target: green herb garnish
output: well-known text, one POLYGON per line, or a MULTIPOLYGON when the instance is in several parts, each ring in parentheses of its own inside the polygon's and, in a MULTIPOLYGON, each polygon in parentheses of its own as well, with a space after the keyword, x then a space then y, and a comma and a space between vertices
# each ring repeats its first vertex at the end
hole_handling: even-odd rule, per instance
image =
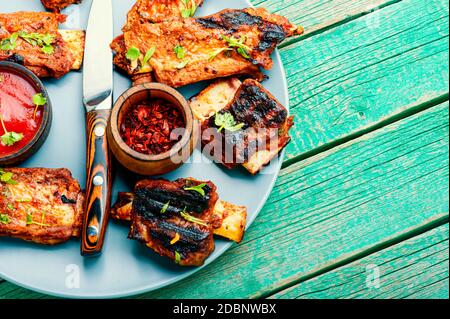
POLYGON ((35 225, 45 227, 51 226, 49 225, 44 223, 45 219, 45 213, 46 212, 42 213, 41 222, 37 222, 33 221, 33 219, 32 215, 28 213, 26 219, 26 225, 35 225))
POLYGON ((129 61, 134 62, 132 61, 137 61, 140 55, 140 52, 138 48, 134 47, 130 47, 126 53, 126 57, 129 61))
POLYGON ((154 54, 156 50, 156 47, 154 46, 147 50, 147 51, 144 57, 142 62, 143 66, 147 65, 149 60, 150 60, 150 59, 154 54))
POLYGON ((166 212, 169 207, 170 203, 170 201, 166 202, 168 203, 165 203, 161 209, 160 213, 162 214, 166 213, 166 212))
POLYGON ((186 50, 180 45, 178 45, 174 47, 174 52, 176 55, 178 59, 183 59, 185 58, 186 50))
POLYGON ((8 203, 7 206, 8 209, 12 211, 14 210, 14 205, 12 203, 8 203))
POLYGON ((246 124, 242 123, 237 124, 232 114, 227 112, 225 113, 216 113, 214 122, 217 127, 219 127, 218 132, 220 132, 224 129, 229 130, 227 131, 234 132, 240 130, 246 124))
POLYGON ((13 173, 9 172, 6 172, 1 169, 0 170, 0 181, 5 183, 8 184, 14 185, 19 184, 14 180, 13 179, 13 173))
POLYGON ((175 263, 178 264, 180 263, 181 259, 181 255, 176 251, 174 252, 175 258, 175 263))
POLYGON ((0 213, 0 223, 5 224, 9 224, 11 221, 10 217, 8 215, 0 213))
POLYGON ((3 145, 7 146, 11 146, 23 139, 23 134, 21 133, 13 132, 9 132, 6 128, 3 119, 2 115, 0 115, 0 119, 1 125, 4 131, 4 133, 0 138, 3 145))
POLYGON ((185 18, 193 17, 195 14, 197 7, 194 1, 186 0, 181 0, 186 8, 182 9, 181 14, 182 17, 185 18), (189 8, 189 2, 191 2, 191 6, 189 8))
POLYGON ((222 35, 221 39, 227 42, 228 46, 232 48, 236 48, 236 51, 242 56, 247 59, 251 59, 248 52, 251 51, 250 47, 244 44, 246 40, 247 39, 243 36, 242 36, 238 39, 232 36, 231 37, 223 36, 222 35))
POLYGON ((55 39, 55 35, 50 34, 48 33, 44 34, 36 33, 28 33, 24 31, 19 31, 18 36, 30 44, 34 46, 38 46, 41 47, 42 52, 46 53, 47 54, 53 54, 54 52, 54 48, 52 45, 55 39))
POLYGON ((214 60, 217 56, 223 52, 230 51, 234 50, 231 48, 221 48, 219 49, 218 49, 213 52, 209 55, 209 61, 210 61, 214 60))
POLYGON ((36 116, 37 111, 39 107, 40 106, 44 106, 47 102, 47 100, 45 96, 41 93, 38 93, 34 95, 32 99, 33 103, 35 106, 33 118, 37 117, 36 116))
POLYGON ((0 49, 5 51, 14 50, 16 46, 16 42, 18 37, 18 33, 16 32, 9 37, 2 40, 1 39, 0 45, 0 49))
POLYGON ((186 207, 180 214, 184 219, 190 222, 191 222, 204 226, 208 226, 207 223, 202 220, 191 215, 187 213, 186 212, 186 207))
POLYGON ((205 196, 205 192, 203 188, 204 187, 207 185, 204 183, 194 186, 184 187, 184 190, 191 191, 195 191, 202 195, 203 197, 205 196))

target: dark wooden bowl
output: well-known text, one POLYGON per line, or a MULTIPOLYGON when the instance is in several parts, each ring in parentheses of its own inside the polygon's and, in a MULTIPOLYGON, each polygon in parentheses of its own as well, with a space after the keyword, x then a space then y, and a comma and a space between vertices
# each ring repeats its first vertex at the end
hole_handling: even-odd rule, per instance
POLYGON ((197 142, 198 128, 194 123, 194 119, 190 108, 184 97, 176 90, 166 85, 158 83, 144 83, 132 87, 123 93, 115 103, 108 123, 107 134, 110 149, 118 161, 127 169, 138 174, 149 176, 164 174, 174 170, 182 165, 191 155, 197 142), (128 146, 121 137, 119 129, 123 120, 123 116, 130 107, 134 106, 140 102, 148 99, 162 99, 169 102, 180 110, 184 117, 186 129, 180 141, 175 144, 169 151, 156 155, 148 155, 137 152, 128 146))
POLYGON ((22 148, 14 153, 11 154, 4 157, 0 157, 0 167, 16 165, 22 162, 39 150, 47 138, 50 131, 52 120, 52 105, 47 91, 40 79, 33 73, 26 68, 16 63, 3 61, 4 62, 0 62, 0 71, 14 73, 29 81, 36 91, 41 93, 47 98, 47 102, 43 109, 43 112, 41 124, 33 139, 22 148))

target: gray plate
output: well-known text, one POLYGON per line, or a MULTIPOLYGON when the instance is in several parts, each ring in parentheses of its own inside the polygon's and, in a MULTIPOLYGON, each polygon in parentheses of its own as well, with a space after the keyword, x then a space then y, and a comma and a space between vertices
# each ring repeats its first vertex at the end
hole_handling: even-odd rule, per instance
MULTIPOLYGON (((200 268, 181 268, 138 243, 127 239, 127 227, 111 221, 106 237, 103 255, 97 258, 81 258, 79 251, 79 241, 75 240, 53 247, 41 246, 9 238, 0 238, 0 277, 27 288, 52 295, 68 297, 117 297, 131 295, 157 289, 180 280, 192 274, 200 268)), ((26 167, 68 167, 83 186, 85 182, 85 132, 84 109, 81 101, 82 93, 82 75, 78 72, 72 72, 61 79, 44 81, 53 103, 54 114, 53 125, 47 142, 33 157, 22 165, 26 167)), ((194 160, 165 177, 171 179, 190 176, 200 179, 211 180, 217 185, 221 199, 248 207, 248 226, 252 223, 263 206, 272 189, 281 165, 281 158, 275 160, 259 175, 254 177, 240 169, 232 171, 225 170, 204 158, 197 149, 193 156, 194 160)), ((273 69, 266 74, 270 77, 263 84, 288 108, 287 85, 283 68, 278 52, 273 54, 274 64, 273 69)), ((85 29, 89 10, 92 0, 84 0, 82 5, 69 7, 65 12, 69 17, 63 28, 76 29, 85 29)), ((199 16, 214 13, 225 8, 243 8, 251 5, 245 0, 234 0, 220 1, 206 0, 204 6, 197 12, 199 16)), ((11 12, 23 10, 39 11, 43 9, 39 0, 0 1, 0 12, 11 12)), ((114 0, 115 34, 119 33, 127 12, 135 0, 114 0)), ((118 191, 128 191, 137 177, 118 167, 114 185, 113 198, 118 191)), ((114 93, 115 99, 130 86, 129 80, 116 72, 114 79, 114 93)), ((217 239, 215 252, 207 259, 206 264, 210 263, 232 246, 230 242, 217 239)), ((184 96, 189 97, 199 92, 206 84, 197 84, 181 89, 184 96)))

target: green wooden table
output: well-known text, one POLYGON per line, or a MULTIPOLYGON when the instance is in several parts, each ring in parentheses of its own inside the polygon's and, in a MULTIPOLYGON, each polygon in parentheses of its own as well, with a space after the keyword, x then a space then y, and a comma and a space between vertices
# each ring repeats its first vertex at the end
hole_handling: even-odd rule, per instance
MULTIPOLYGON (((449 66, 449 8, 448 0, 252 0, 255 5, 286 16, 307 29, 304 36, 284 42, 280 48, 288 79, 292 113, 295 117, 293 140, 287 149, 284 165, 272 195, 241 244, 236 245, 211 265, 189 278, 164 289, 143 295, 138 298, 449 298, 449 66)), ((44 298, 48 297, 0 280, 0 298, 44 298)))

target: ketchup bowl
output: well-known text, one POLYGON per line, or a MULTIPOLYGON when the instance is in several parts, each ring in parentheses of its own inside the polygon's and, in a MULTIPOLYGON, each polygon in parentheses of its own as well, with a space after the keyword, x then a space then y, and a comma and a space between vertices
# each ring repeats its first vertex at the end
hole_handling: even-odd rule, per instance
POLYGON ((181 166, 191 155, 196 145, 198 128, 194 123, 192 112, 185 98, 176 90, 166 85, 158 83, 144 83, 131 87, 120 96, 113 107, 107 130, 107 135, 110 149, 118 161, 127 169, 137 174, 149 176, 165 174, 181 166))
POLYGON ((44 143, 49 133, 52 120, 52 109, 50 99, 46 90, 43 84, 36 75, 24 67, 16 63, 4 61, 0 63, 0 167, 14 165, 18 164, 34 154, 44 143))

